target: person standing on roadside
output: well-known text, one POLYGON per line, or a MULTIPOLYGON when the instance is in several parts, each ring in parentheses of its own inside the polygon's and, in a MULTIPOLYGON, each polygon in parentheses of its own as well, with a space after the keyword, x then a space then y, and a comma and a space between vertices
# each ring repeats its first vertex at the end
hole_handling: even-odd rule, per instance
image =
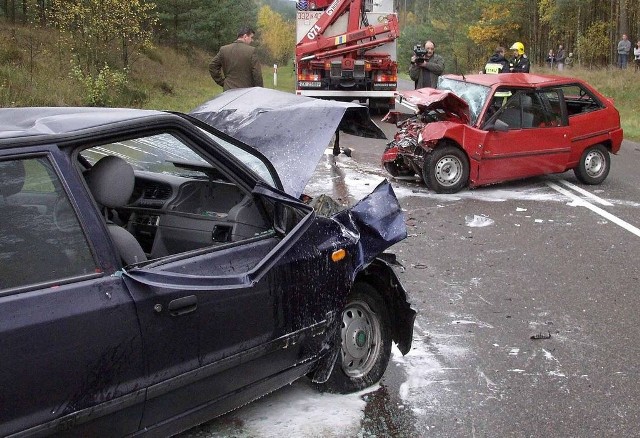
POLYGON ((640 70, 640 42, 639 40, 634 48, 634 62, 635 70, 636 72, 640 70))
POLYGON ((546 58, 546 61, 545 61, 547 65, 552 70, 556 61, 556 56, 552 49, 550 49, 546 58))
POLYGON ((243 27, 238 31, 237 40, 230 44, 222 46, 209 65, 209 71, 212 78, 218 85, 222 86, 224 91, 237 88, 244 88, 257 86, 262 88, 263 82, 261 67, 255 47, 250 45, 253 40, 255 33, 250 27, 243 27))
POLYGON ((564 70, 565 61, 566 57, 565 51, 563 45, 559 44, 561 45, 558 45, 558 49, 555 56, 557 69, 560 71, 564 70))
POLYGON ((486 64, 483 71, 485 74, 489 74, 510 73, 510 65, 509 61, 505 57, 505 47, 497 47, 493 55, 489 59, 486 64))
POLYGON ((572 52, 571 51, 565 59, 565 66, 568 68, 572 68, 572 67, 574 63, 574 56, 572 52))
POLYGON ((414 54, 411 59, 411 64, 409 73, 412 80, 414 81, 415 89, 423 88, 427 87, 436 88, 439 76, 444 72, 444 59, 439 55, 435 53, 435 44, 431 41, 426 41, 424 46, 426 53, 423 59, 417 59, 417 56, 414 54))
POLYGON ((525 53, 525 49, 523 43, 519 42, 515 42, 510 48, 513 52, 514 57, 511 62, 511 73, 530 73, 530 61, 525 53))
POLYGON ((631 49, 631 43, 628 39, 627 35, 623 34, 621 39, 618 43, 617 49, 618 57, 618 67, 621 69, 626 69, 628 61, 628 56, 631 49))

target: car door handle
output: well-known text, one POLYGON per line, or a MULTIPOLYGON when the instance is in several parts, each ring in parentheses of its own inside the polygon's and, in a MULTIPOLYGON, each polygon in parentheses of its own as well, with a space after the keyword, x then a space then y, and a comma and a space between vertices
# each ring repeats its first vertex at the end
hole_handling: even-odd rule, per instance
POLYGON ((169 302, 168 306, 169 314, 172 316, 179 316, 193 312, 197 309, 197 298, 195 295, 191 295, 173 300, 169 302))

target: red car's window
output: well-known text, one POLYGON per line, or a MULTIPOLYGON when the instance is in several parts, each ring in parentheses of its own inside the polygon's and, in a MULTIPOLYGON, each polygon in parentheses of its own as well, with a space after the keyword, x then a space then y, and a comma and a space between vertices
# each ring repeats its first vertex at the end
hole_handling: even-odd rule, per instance
POLYGON ((603 104, 585 88, 577 84, 568 85, 557 87, 558 90, 561 90, 565 100, 569 117, 579 114, 590 112, 604 108, 603 104))
POLYGON ((498 113, 497 118, 508 125, 510 130, 517 129, 524 129, 539 128, 559 126, 562 124, 562 115, 559 103, 559 96, 557 91, 542 93, 544 92, 519 90, 514 89, 510 90, 502 88, 497 90, 487 111, 487 115, 498 113), (555 105, 551 105, 550 101, 554 101, 555 105))

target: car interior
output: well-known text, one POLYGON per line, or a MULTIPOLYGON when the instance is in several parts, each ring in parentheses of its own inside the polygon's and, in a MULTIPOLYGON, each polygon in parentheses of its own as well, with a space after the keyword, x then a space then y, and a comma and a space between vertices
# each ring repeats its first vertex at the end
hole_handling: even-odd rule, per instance
POLYGON ((506 98, 501 94, 506 92, 503 90, 496 93, 490 108, 492 115, 503 107, 498 118, 507 124, 510 129, 523 129, 545 127, 559 126, 561 122, 561 114, 559 110, 553 111, 547 97, 544 93, 533 92, 529 93, 517 93, 513 90, 513 97, 506 102, 506 98))
POLYGON ((213 246, 229 244, 274 233, 263 204, 256 202, 252 194, 228 177, 218 168, 204 161, 186 163, 179 160, 163 159, 159 166, 132 160, 130 156, 117 153, 123 142, 87 149, 81 152, 78 160, 88 188, 105 219, 111 237, 125 265, 213 246))
POLYGON ((580 114, 589 112, 603 108, 603 105, 592 95, 585 89, 577 85, 569 85, 560 87, 558 87, 562 90, 566 104, 569 117, 580 114))

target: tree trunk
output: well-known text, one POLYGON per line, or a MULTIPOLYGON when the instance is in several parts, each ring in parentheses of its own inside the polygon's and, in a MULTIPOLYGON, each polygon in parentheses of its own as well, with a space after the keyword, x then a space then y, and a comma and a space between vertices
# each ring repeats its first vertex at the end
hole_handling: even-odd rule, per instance
POLYGON ((629 30, 627 10, 627 0, 619 0, 619 18, 620 34, 629 34, 629 30))

